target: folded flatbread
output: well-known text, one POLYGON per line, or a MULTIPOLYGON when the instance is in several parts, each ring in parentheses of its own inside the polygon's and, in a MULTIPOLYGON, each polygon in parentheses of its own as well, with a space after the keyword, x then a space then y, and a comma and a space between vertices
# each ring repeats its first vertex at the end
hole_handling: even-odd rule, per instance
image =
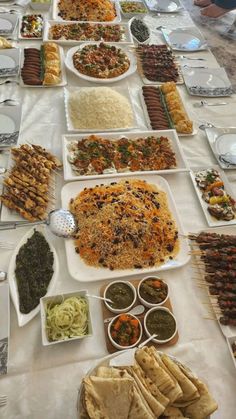
POLYGON ((194 377, 192 377, 193 382, 198 389, 198 390, 200 394, 200 398, 192 403, 184 409, 184 414, 191 419, 204 419, 211 415, 213 412, 217 410, 218 406, 216 402, 209 392, 208 387, 202 382, 198 379, 194 377))
POLYGON ((184 416, 181 411, 181 410, 175 407, 170 406, 168 407, 167 407, 163 414, 164 417, 173 418, 173 417, 177 418, 181 417, 182 419, 184 416))
POLYGON ((128 419, 131 406, 133 399, 133 380, 129 378, 102 378, 94 376, 91 376, 83 380, 84 388, 84 401, 86 409, 90 419, 110 419, 114 418, 119 419, 128 419))

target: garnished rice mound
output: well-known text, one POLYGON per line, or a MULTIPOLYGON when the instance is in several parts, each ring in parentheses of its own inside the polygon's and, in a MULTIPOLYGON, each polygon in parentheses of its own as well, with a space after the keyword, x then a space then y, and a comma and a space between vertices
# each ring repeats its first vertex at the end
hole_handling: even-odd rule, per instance
POLYGON ((114 5, 111 1, 107 0, 60 0, 58 4, 59 15, 63 20, 68 21, 87 21, 100 22, 113 21, 116 17, 116 13, 114 5))
POLYGON ((94 88, 82 88, 79 92, 74 92, 69 96, 68 107, 71 120, 75 129, 97 129, 101 130, 105 129, 126 128, 131 128, 134 124, 133 114, 131 105, 128 99, 113 89, 106 87, 96 87, 94 88))
POLYGON ((140 269, 162 264, 168 259, 172 259, 179 250, 178 235, 175 222, 172 218, 167 202, 166 194, 162 191, 142 180, 135 179, 128 181, 114 182, 109 185, 102 185, 91 188, 86 188, 74 199, 70 203, 70 209, 78 221, 78 230, 75 243, 77 252, 88 265, 113 269, 130 269, 135 268, 140 269))

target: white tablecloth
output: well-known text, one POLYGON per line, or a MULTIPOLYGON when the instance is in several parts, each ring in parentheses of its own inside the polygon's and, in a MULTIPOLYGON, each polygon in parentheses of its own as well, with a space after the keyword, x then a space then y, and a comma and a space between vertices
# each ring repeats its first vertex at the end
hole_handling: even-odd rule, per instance
MULTIPOLYGON (((11 303, 11 325, 8 375, 0 377, 0 394, 8 395, 8 404, 0 410, 0 418, 9 419, 53 419, 76 418, 76 398, 81 379, 88 369, 96 363, 99 358, 107 355, 102 319, 101 306, 100 301, 92 300, 90 303, 94 335, 80 342, 73 342, 47 347, 42 347, 40 319, 39 315, 23 328, 19 328, 14 308, 11 303)), ((168 348, 167 352, 174 355, 187 364, 201 377, 207 382, 219 405, 219 409, 213 416, 217 419, 233 419, 236 415, 236 401, 235 397, 236 379, 236 372, 224 338, 216 322, 204 319, 206 312, 202 302, 207 300, 204 290, 197 287, 196 280, 192 277, 194 273, 190 264, 180 269, 166 272, 161 275, 169 284, 172 303, 178 322, 180 339, 177 345, 168 348)), ((38 143, 51 150, 59 156, 61 155, 61 136, 66 130, 62 88, 21 88, 14 85, 0 87, 0 100, 13 97, 21 101, 23 108, 20 142, 28 141, 38 143)), ((196 196, 188 173, 165 176, 169 183, 186 232, 206 228, 207 224, 196 196)), ((224 100, 233 104, 223 107, 195 109, 192 104, 200 99, 189 96, 184 86, 180 86, 184 102, 197 125, 205 121, 209 121, 218 126, 235 126, 235 96, 224 100)), ((190 166, 217 164, 203 132, 199 130, 195 136, 181 138, 181 145, 190 166)), ((69 277, 63 239, 53 238, 60 262, 60 273, 55 292, 61 292, 86 289, 91 293, 98 293, 103 282, 85 284, 76 281, 69 277)), ((136 74, 127 79, 132 95, 141 130, 146 128, 138 95, 141 83, 140 75, 136 74)), ((147 18, 154 28, 164 23, 173 27, 177 25, 192 25, 191 20, 186 12, 175 17, 147 18)), ((23 228, 17 231, 1 232, 0 239, 17 243, 27 229, 23 228)), ((7 271, 12 251, 0 249, 0 269, 7 271)), ((207 59, 206 65, 217 67, 217 62, 209 50, 195 54, 207 59)), ((81 86, 87 84, 67 71, 68 85, 81 86)), ((234 171, 226 171, 236 197, 235 179, 236 175, 234 171)), ((58 208, 60 205, 60 190, 63 180, 58 176, 57 199, 58 208)), ((156 31, 152 31, 152 41, 161 41, 160 34, 156 31)), ((6 162, 6 156, 0 154, 0 164, 6 162)), ((236 235, 236 227, 231 229, 236 235)))

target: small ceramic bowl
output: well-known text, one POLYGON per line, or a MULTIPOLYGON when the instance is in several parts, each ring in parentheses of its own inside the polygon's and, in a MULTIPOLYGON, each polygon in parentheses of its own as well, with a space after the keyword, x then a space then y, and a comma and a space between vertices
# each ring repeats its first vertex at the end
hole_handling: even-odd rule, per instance
POLYGON ((148 44, 150 40, 151 34, 150 30, 146 24, 141 20, 143 19, 138 17, 140 16, 135 16, 129 20, 129 29, 131 34, 133 38, 138 44, 143 45, 148 44), (144 41, 139 41, 136 37, 132 32, 131 27, 131 25, 134 19, 136 19, 142 21, 147 28, 147 29, 149 33, 149 34, 148 38, 144 41))
POLYGON ((136 290, 133 284, 129 282, 125 281, 117 280, 118 281, 114 281, 108 284, 104 291, 104 298, 108 297, 107 296, 107 292, 108 290, 113 284, 122 283, 130 287, 133 293, 133 299, 132 303, 128 306, 124 308, 120 309, 113 308, 108 302, 104 301, 105 304, 109 311, 113 312, 114 313, 123 313, 129 311, 133 306, 136 300, 137 294, 136 290))
POLYGON ((169 297, 169 288, 167 283, 158 277, 154 276, 150 276, 143 278, 139 283, 137 290, 138 297, 141 303, 146 307, 151 308, 164 305, 164 304, 167 300, 169 297), (160 281, 166 285, 167 285, 167 295, 165 299, 159 303, 151 303, 141 297, 140 292, 140 288, 143 283, 144 282, 149 279, 154 279, 160 281))
POLYGON ((120 350, 129 349, 134 347, 137 346, 140 341, 142 337, 143 330, 142 329, 142 325, 140 321, 136 316, 129 314, 129 316, 138 321, 139 325, 140 333, 139 337, 135 343, 129 346, 123 346, 114 341, 114 340, 111 335, 111 330, 114 323, 121 315, 120 313, 119 315, 115 316, 111 322, 109 323, 108 330, 108 336, 110 341, 114 347, 120 350))
POLYGON ((168 342, 172 339, 173 339, 177 332, 177 324, 175 316, 170 312, 170 310, 164 307, 154 307, 147 311, 144 318, 144 328, 145 332, 148 337, 151 337, 152 335, 147 328, 147 319, 150 314, 151 313, 155 311, 163 311, 168 312, 170 316, 174 319, 175 323, 175 330, 171 336, 167 339, 163 340, 157 338, 153 338, 153 342, 157 343, 158 344, 164 344, 168 342))

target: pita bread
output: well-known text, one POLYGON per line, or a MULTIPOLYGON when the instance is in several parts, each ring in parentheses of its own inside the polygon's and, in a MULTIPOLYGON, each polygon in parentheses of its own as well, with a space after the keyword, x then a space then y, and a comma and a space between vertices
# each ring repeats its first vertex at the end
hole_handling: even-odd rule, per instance
POLYGON ((200 394, 200 398, 192 403, 184 409, 184 415, 192 419, 204 419, 209 416, 215 411, 217 410, 218 406, 216 402, 209 392, 209 391, 206 385, 198 379, 194 377, 190 378, 192 379, 197 388, 200 394))
POLYGON ((122 378, 126 376, 126 371, 122 369, 110 367, 102 366, 97 368, 96 375, 97 377, 108 378, 122 378))
POLYGON ((128 419, 130 409, 133 398, 133 380, 129 378, 104 378, 93 376, 83 379, 84 389, 84 396, 85 406, 90 419, 109 419, 113 418, 120 419, 128 419))
POLYGON ((134 383, 134 387, 133 398, 129 414, 128 419, 156 419, 156 417, 150 408, 139 389, 136 383, 134 383))
POLYGON ((172 418, 174 417, 179 418, 179 417, 183 418, 184 417, 180 409, 179 409, 175 407, 169 406, 171 407, 167 407, 163 414, 164 417, 172 418))
POLYGON ((174 382, 162 367, 159 366, 157 361, 152 357, 142 348, 143 349, 138 349, 135 354, 135 358, 138 363, 144 371, 149 378, 156 384, 160 391, 165 395, 166 395, 175 387, 175 383, 174 382))

